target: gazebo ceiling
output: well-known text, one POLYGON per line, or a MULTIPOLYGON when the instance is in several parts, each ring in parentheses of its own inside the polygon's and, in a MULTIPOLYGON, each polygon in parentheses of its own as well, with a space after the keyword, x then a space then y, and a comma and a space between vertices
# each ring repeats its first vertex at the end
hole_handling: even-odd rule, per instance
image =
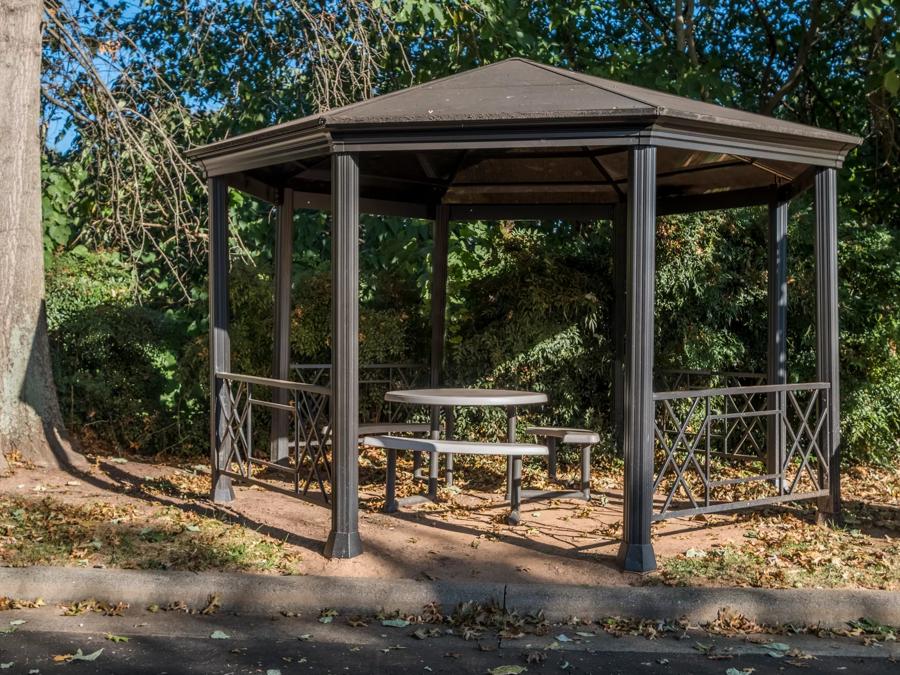
POLYGON ((775 189, 805 189, 813 166, 840 166, 847 152, 861 142, 857 137, 693 100, 515 58, 215 143, 191 151, 211 175, 229 176, 230 184, 274 202, 278 191, 289 187, 302 195, 297 205, 323 206, 330 191, 330 153, 346 151, 360 154, 360 195, 376 212, 380 203, 418 205, 428 209, 440 204, 524 205, 533 204, 605 205, 620 202, 626 189, 627 148, 648 143, 658 147, 657 182, 659 199, 672 200, 725 193, 744 195, 746 203, 760 203, 775 189))

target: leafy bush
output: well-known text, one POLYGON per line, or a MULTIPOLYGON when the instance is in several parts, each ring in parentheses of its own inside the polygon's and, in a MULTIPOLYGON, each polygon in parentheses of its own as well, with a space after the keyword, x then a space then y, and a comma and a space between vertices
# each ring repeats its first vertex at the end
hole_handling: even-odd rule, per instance
POLYGON ((47 313, 56 382, 67 423, 76 430, 114 444, 145 451, 162 450, 179 441, 177 418, 179 386, 176 377, 177 347, 185 328, 169 314, 140 304, 141 294, 134 289, 133 268, 114 253, 90 252, 82 248, 53 257, 47 269, 47 313))

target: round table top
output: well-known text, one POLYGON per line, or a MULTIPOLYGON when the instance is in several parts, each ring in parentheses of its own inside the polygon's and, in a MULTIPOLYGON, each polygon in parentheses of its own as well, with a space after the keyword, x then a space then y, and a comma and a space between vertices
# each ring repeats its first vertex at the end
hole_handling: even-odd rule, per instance
POLYGON ((510 406, 547 403, 547 395, 539 392, 495 389, 457 388, 438 388, 436 389, 419 389, 390 391, 385 394, 385 401, 392 402, 422 405, 451 406, 510 406))

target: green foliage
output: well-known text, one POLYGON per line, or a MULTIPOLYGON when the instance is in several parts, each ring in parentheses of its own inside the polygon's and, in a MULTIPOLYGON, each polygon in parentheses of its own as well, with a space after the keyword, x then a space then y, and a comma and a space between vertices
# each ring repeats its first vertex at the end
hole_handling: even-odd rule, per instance
POLYGON ((162 450, 182 440, 178 427, 179 385, 175 378, 178 341, 185 328, 169 314, 134 302, 141 297, 134 292, 134 270, 114 253, 89 253, 83 249, 56 256, 47 269, 47 313, 56 382, 63 411, 69 425, 102 440, 129 448, 149 452, 162 450))

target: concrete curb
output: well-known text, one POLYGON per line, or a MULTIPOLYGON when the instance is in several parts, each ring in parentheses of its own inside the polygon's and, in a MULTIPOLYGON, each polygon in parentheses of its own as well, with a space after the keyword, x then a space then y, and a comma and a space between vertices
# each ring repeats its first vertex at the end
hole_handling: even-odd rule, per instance
POLYGON ((900 592, 865 590, 777 590, 737 588, 608 587, 470 582, 397 580, 304 576, 288 577, 238 573, 154 571, 41 567, 0 568, 0 595, 20 599, 42 598, 50 605, 93 598, 113 602, 126 602, 136 607, 182 601, 192 608, 205 606, 210 594, 218 595, 224 611, 252 614, 286 611, 308 613, 331 607, 343 613, 369 613, 382 609, 418 613, 428 603, 437 602, 447 610, 462 602, 494 600, 520 612, 543 610, 550 621, 561 621, 573 616, 592 619, 610 616, 665 619, 684 617, 695 623, 715 620, 719 608, 728 607, 761 624, 822 625, 826 627, 845 627, 847 621, 863 617, 885 625, 900 626, 900 592))

